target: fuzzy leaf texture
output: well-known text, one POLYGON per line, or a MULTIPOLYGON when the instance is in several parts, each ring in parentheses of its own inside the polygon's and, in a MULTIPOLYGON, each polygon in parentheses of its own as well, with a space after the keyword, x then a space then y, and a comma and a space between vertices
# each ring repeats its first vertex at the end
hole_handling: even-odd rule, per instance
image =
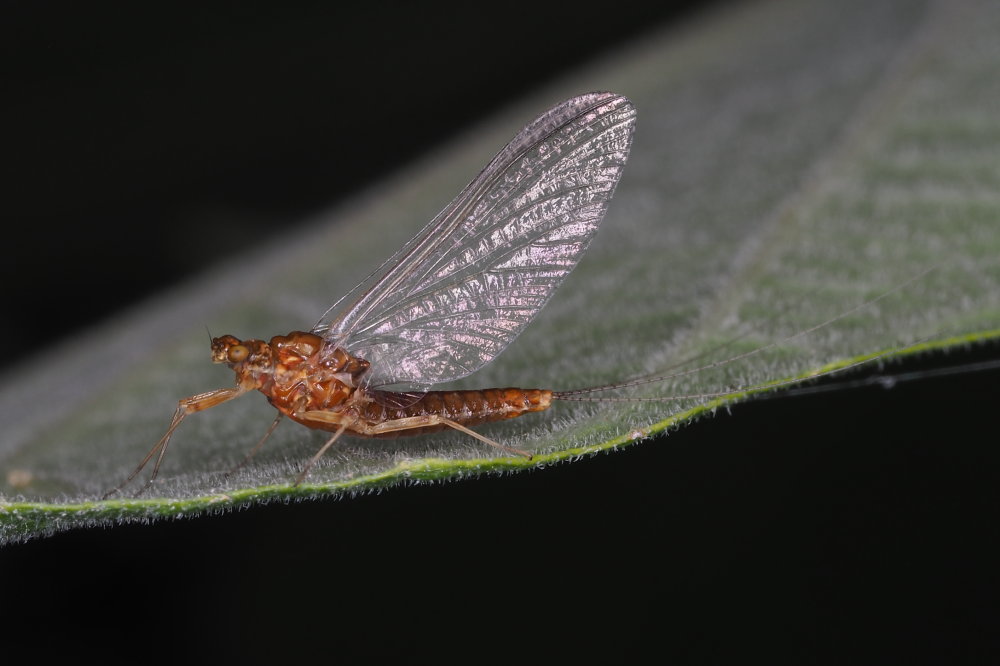
POLYGON ((286 421, 253 462, 228 479, 222 475, 254 445, 275 414, 257 393, 186 419, 175 436, 156 485, 137 496, 138 483, 104 502, 100 495, 123 479, 161 435, 179 398, 233 384, 232 372, 209 362, 204 330, 262 339, 311 326, 330 304, 371 271, 433 217, 518 129, 557 101, 591 90, 610 90, 629 96, 639 113, 633 150, 608 215, 584 259, 535 321, 498 359, 456 387, 516 386, 573 389, 647 375, 736 339, 708 362, 786 338, 888 292, 892 293, 820 329, 741 360, 624 392, 628 396, 699 394, 797 377, 880 354, 888 357, 1000 336, 1000 76, 1000 4, 983 0, 929 3, 901 1, 829 3, 788 0, 727 8, 682 29, 655 34, 510 110, 429 163, 416 165, 378 191, 321 217, 297 241, 227 265, 7 374, 0 393, 0 541, 16 541, 69 528, 197 514, 259 502, 350 494, 414 481, 445 479, 545 465, 637 442, 740 397, 694 398, 667 403, 558 403, 548 412, 480 428, 489 437, 536 454, 533 461, 507 457, 458 432, 392 440, 346 440, 330 451, 299 488, 290 484, 326 435, 286 421))

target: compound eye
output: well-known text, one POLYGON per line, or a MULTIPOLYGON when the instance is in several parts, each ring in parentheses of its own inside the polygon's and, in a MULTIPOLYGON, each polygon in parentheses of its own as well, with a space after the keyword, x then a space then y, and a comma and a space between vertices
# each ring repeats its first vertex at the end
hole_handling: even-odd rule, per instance
POLYGON ((244 361, 250 354, 248 347, 242 344, 238 344, 229 347, 227 354, 228 362, 237 363, 244 361))

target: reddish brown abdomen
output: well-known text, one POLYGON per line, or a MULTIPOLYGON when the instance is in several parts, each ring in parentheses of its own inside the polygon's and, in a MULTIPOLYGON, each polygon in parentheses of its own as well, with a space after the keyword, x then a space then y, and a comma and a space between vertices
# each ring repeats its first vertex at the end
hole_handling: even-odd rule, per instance
MULTIPOLYGON (((365 403, 361 410, 361 420, 371 423, 381 423, 398 419, 437 415, 467 426, 517 417, 530 412, 545 411, 551 404, 552 392, 548 390, 509 388, 455 391, 430 391, 410 404, 399 408, 387 406, 392 403, 394 394, 390 393, 381 394, 389 398, 365 403)), ((449 426, 439 424, 374 435, 380 438, 417 435, 443 430, 449 426)))

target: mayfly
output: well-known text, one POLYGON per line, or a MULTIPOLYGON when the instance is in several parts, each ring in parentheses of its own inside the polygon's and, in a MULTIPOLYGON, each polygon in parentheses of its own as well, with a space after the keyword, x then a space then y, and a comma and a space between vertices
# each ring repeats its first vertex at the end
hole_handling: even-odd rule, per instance
POLYGON ((538 313, 584 254, 606 211, 629 154, 636 120, 634 105, 625 97, 604 91, 578 96, 556 105, 520 131, 459 195, 385 264, 331 308, 310 332, 296 331, 266 341, 225 336, 212 338, 212 362, 227 364, 236 374, 236 385, 181 399, 166 433, 124 482, 105 495, 113 494, 136 477, 155 456, 150 482, 156 477, 174 431, 186 417, 257 389, 279 411, 275 420, 250 455, 256 452, 285 416, 308 427, 334 433, 299 475, 297 483, 340 436, 390 437, 420 434, 452 428, 513 454, 531 457, 525 452, 502 445, 469 428, 474 425, 547 409, 558 394, 548 390, 492 389, 469 391, 432 391, 429 387, 472 374, 499 355, 538 313), (354 299, 341 310, 336 307, 350 297, 354 299))
POLYGON ((236 385, 181 399, 165 434, 124 481, 104 496, 112 495, 134 479, 151 460, 156 459, 147 487, 156 478, 173 433, 186 417, 257 389, 279 412, 244 463, 258 451, 285 416, 305 426, 333 433, 297 477, 297 486, 323 454, 344 434, 377 438, 416 435, 453 428, 510 454, 532 457, 527 452, 500 444, 470 427, 545 410, 556 400, 589 400, 583 394, 662 380, 661 376, 574 391, 509 388, 437 391, 432 386, 467 376, 494 360, 527 326, 582 257, 603 218, 629 155, 636 119, 635 109, 627 98, 605 91, 576 96, 555 106, 521 130, 450 204, 376 271, 330 308, 310 331, 295 331, 266 341, 225 335, 211 339, 212 362, 227 364, 236 373, 236 385))

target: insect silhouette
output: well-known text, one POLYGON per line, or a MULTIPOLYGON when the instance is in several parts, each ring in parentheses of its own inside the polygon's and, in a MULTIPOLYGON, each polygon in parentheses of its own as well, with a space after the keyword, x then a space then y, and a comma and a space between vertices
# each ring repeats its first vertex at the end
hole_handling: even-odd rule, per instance
POLYGON ((530 458, 530 454, 495 441, 471 429, 475 425, 542 411, 558 400, 590 400, 585 394, 663 380, 655 377, 572 391, 510 388, 434 391, 431 386, 471 375, 498 356, 534 318, 584 254, 605 213, 629 155, 637 114, 629 99, 604 91, 574 97, 553 107, 521 130, 444 210, 369 277, 327 310, 311 331, 295 331, 266 341, 225 335, 211 339, 211 360, 228 365, 235 372, 237 385, 183 398, 163 436, 124 481, 104 495, 108 498, 129 483, 155 458, 147 486, 156 478, 173 433, 188 415, 208 409, 255 390, 262 392, 279 414, 240 466, 257 453, 285 416, 307 427, 333 433, 302 470, 295 483, 301 483, 315 463, 343 435, 380 438, 416 435, 452 428, 506 452, 530 458))

